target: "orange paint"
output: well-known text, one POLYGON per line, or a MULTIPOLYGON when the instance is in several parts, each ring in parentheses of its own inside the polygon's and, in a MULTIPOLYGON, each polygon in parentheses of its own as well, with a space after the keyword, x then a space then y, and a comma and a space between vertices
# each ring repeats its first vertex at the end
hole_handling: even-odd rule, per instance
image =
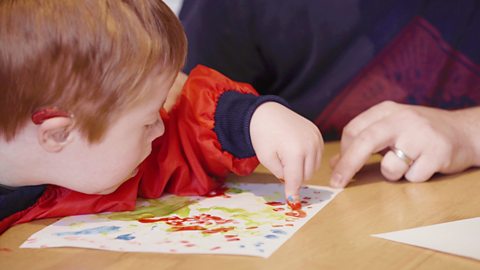
POLYGON ((232 230, 236 227, 219 227, 221 228, 216 228, 203 231, 202 233, 205 234, 212 234, 222 232, 227 232, 232 230))
POLYGON ((290 208, 295 211, 298 210, 300 210, 302 206, 301 203, 302 202, 294 202, 287 200, 287 203, 290 208))
POLYGON ((176 227, 171 227, 172 231, 193 231, 202 230, 206 230, 206 228, 199 226, 194 225, 196 226, 192 226, 176 227))
POLYGON ((285 215, 295 217, 302 218, 306 217, 306 213, 304 211, 300 210, 296 210, 289 212, 285 213, 285 215))

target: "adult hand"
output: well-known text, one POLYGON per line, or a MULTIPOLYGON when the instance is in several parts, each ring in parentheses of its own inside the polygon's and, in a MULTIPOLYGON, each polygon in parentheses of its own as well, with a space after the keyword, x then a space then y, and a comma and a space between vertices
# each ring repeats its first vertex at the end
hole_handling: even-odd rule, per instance
POLYGON ((471 166, 480 164, 478 154, 479 144, 474 137, 480 131, 478 121, 480 114, 479 108, 468 109, 455 111, 449 111, 419 106, 407 105, 387 101, 379 104, 362 113, 355 118, 344 128, 341 140, 341 151, 339 155, 333 158, 331 162, 333 169, 331 181, 331 185, 337 187, 344 187, 363 166, 372 154, 389 150, 384 156, 381 162, 381 172, 388 180, 395 181, 403 177, 412 182, 420 182, 428 180, 435 172, 446 173, 452 173, 461 171, 471 166))
POLYGON ((296 204, 300 202, 299 189, 304 181, 310 178, 315 170, 319 168, 321 161, 321 157, 323 150, 323 140, 319 130, 313 123, 280 104, 275 102, 266 102, 258 107, 254 113, 250 125, 250 130, 252 145, 260 162, 278 178, 285 180, 285 194, 288 202, 296 204))

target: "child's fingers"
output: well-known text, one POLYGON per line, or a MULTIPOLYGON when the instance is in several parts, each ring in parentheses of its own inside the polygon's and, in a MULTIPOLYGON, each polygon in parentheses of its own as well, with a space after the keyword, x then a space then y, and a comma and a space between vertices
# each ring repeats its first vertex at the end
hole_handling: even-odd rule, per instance
POLYGON ((304 181, 310 179, 317 168, 319 168, 321 161, 321 154, 316 151, 312 151, 312 153, 305 158, 304 167, 304 174, 303 172, 304 177, 304 181))
POLYGON ((277 153, 273 153, 270 157, 264 160, 260 160, 260 161, 264 167, 265 166, 276 178, 280 179, 284 179, 284 169, 281 161, 277 153))
POLYGON ((292 155, 281 161, 284 165, 285 194, 287 201, 291 203, 296 204, 300 202, 300 197, 299 190, 303 181, 304 177, 304 167, 305 159, 302 157, 296 157, 292 155))

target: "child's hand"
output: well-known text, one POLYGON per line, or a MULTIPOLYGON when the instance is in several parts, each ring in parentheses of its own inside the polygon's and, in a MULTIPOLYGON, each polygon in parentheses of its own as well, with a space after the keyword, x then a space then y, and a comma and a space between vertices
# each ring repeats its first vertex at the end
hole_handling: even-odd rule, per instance
POLYGON ((285 180, 285 194, 287 199, 290 203, 299 204, 300 201, 299 190, 304 180, 310 178, 315 170, 320 166, 323 149, 323 140, 321 134, 318 129, 313 123, 280 104, 275 102, 266 102, 257 108, 252 117, 250 125, 250 134, 253 147, 260 162, 278 178, 285 180))

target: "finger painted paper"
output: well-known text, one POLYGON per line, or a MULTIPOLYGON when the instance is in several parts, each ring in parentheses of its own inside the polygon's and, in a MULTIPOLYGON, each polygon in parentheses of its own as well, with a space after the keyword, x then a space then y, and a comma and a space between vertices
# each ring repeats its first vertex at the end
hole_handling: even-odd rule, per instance
POLYGON ((200 197, 196 196, 184 197, 169 195, 153 200, 138 200, 136 211, 74 216, 64 218, 34 234, 20 247, 25 248, 78 247, 119 251, 178 253, 224 254, 247 255, 268 257, 338 194, 341 190, 324 187, 304 186, 301 191, 303 206, 301 210, 290 210, 283 199, 283 184, 263 184, 229 183, 224 191, 213 197, 200 197))

